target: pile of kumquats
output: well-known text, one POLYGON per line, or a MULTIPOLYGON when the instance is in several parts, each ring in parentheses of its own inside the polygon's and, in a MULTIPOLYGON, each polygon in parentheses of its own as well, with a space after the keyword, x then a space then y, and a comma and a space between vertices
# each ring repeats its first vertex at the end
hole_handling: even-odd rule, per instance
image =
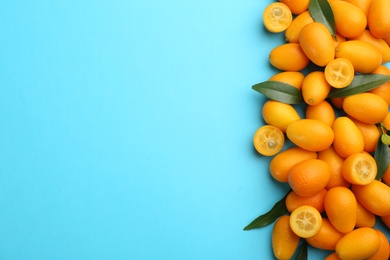
POLYGON ((390 111, 390 70, 387 63, 390 59, 390 0, 281 0, 269 4, 263 11, 262 22, 269 33, 283 33, 286 40, 270 51, 269 58, 271 65, 277 69, 277 73, 265 81, 254 85, 253 89, 267 97, 261 111, 265 123, 253 135, 254 148, 263 156, 270 156, 269 173, 278 182, 288 184, 291 189, 268 211, 252 221, 244 230, 259 228, 272 224, 272 249, 276 259, 308 259, 308 246, 326 250, 330 254, 324 259, 375 259, 382 260, 389 259, 390 250, 388 238, 375 224, 380 220, 384 226, 390 227, 390 111), (304 109, 299 113, 298 106, 304 109), (292 145, 286 148, 287 141, 292 145))

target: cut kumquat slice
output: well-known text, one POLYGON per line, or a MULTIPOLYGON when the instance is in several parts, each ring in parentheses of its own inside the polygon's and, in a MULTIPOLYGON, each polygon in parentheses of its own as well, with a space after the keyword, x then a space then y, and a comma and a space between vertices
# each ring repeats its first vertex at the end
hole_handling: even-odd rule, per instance
POLYGON ((375 179, 377 172, 377 166, 374 158, 368 153, 363 152, 361 153, 357 153, 353 154, 346 158, 342 165, 341 170, 342 176, 349 182, 353 184, 361 185, 365 185, 371 183, 375 179))
POLYGON ((283 132, 278 128, 274 126, 269 125, 265 125, 261 127, 255 132, 253 140, 255 149, 261 154, 265 156, 271 156, 277 154, 283 147, 285 141, 283 132))
POLYGON ((342 58, 336 58, 328 63, 326 66, 324 71, 326 80, 332 87, 337 88, 343 88, 349 85, 352 81, 354 77, 355 73, 354 68, 352 64, 348 59, 342 58))
POLYGON ((282 3, 278 2, 273 2, 275 3, 272 3, 266 7, 263 13, 263 21, 264 25, 268 31, 275 33, 278 33, 283 31, 287 29, 291 23, 292 21, 292 15, 291 11, 288 6, 282 3))
POLYGON ((322 218, 318 210, 311 206, 305 205, 297 208, 291 213, 290 218, 290 226, 294 233, 300 237, 305 238, 313 237, 315 235, 320 231, 322 224, 322 218))

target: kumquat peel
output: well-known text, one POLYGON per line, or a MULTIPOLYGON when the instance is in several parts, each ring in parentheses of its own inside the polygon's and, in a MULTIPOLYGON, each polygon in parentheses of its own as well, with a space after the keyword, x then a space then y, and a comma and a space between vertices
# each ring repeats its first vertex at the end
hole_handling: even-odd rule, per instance
POLYGON ((275 259, 310 259, 310 249, 325 250, 326 259, 343 259, 350 260, 377 259, 381 260, 390 259, 389 233, 390 229, 390 71, 390 0, 276 0, 263 10, 262 21, 265 29, 271 34, 283 34, 286 41, 269 50, 269 62, 277 72, 266 80, 252 86, 253 90, 263 95, 265 100, 261 108, 261 116, 266 125, 260 125, 253 135, 253 146, 261 156, 270 157, 268 170, 272 180, 289 188, 284 197, 279 199, 271 209, 253 220, 243 230, 248 230, 273 225, 269 243, 275 259), (378 223, 383 223, 380 229, 378 223))

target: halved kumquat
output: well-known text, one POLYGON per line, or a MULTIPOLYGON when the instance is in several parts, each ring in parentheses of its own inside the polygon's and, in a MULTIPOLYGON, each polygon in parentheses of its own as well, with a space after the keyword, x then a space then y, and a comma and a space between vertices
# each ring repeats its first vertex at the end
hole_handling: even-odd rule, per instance
POLYGON ((290 218, 290 226, 294 233, 303 238, 307 238, 312 237, 317 234, 320 230, 322 225, 322 217, 318 210, 313 207, 309 206, 302 206, 297 208, 291 213, 290 218))
POLYGON ((285 141, 283 132, 278 128, 274 126, 268 125, 264 125, 257 130, 254 135, 253 141, 255 149, 261 154, 265 156, 271 156, 276 154, 283 148, 284 144, 285 141))

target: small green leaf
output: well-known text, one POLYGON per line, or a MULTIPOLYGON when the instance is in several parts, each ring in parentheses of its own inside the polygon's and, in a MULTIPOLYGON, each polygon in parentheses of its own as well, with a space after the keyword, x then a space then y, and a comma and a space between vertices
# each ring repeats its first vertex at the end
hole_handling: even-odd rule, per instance
POLYGON ((344 88, 336 89, 331 89, 333 90, 329 93, 328 98, 337 98, 344 97, 368 91, 377 87, 388 81, 390 81, 390 76, 386 75, 376 74, 362 74, 360 75, 356 75, 351 83, 351 84, 344 88))
POLYGON ((381 134, 381 136, 379 140, 378 141, 374 155, 374 158, 377 164, 377 174, 376 178, 377 180, 381 179, 384 174, 389 166, 390 162, 390 155, 389 146, 383 142, 382 141, 382 137, 386 134, 381 134))
POLYGON ((310 0, 309 5, 309 11, 314 21, 319 22, 325 25, 329 30, 332 35, 332 36, 336 37, 335 21, 334 18, 333 12, 331 7, 327 0, 310 0))
POLYGON ((249 230, 266 226, 272 223, 278 218, 281 216, 285 215, 288 211, 285 205, 285 201, 286 197, 290 191, 282 198, 282 199, 275 203, 271 210, 264 214, 258 217, 243 229, 245 230, 249 230))
POLYGON ((304 240, 302 240, 302 244, 299 246, 296 257, 295 256, 294 260, 307 260, 308 256, 308 249, 307 242, 304 240))
POLYGON ((382 134, 381 137, 382 144, 383 143, 386 145, 390 145, 390 136, 387 134, 382 134))
POLYGON ((302 102, 303 102, 302 94, 301 93, 298 89, 291 85, 284 83, 276 81, 264 81, 266 82, 259 83, 253 86, 252 85, 252 89, 264 95, 270 99, 289 104, 298 104, 302 102))

